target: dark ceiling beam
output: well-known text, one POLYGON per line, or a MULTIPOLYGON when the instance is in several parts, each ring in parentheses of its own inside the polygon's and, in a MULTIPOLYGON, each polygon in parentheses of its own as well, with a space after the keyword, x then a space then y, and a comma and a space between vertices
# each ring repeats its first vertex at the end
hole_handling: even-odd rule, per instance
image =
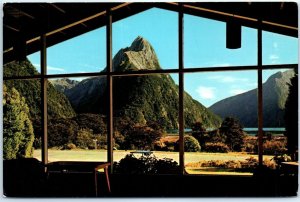
MULTIPOLYGON (((87 29, 82 30, 86 32, 97 28, 106 25, 103 23, 98 23, 101 22, 101 18, 102 16, 103 18, 106 13, 106 11, 102 11, 90 16, 84 18, 66 25, 52 30, 47 32, 46 35, 48 37, 55 34, 65 30, 72 29, 76 27, 80 30, 81 30, 78 25, 86 27, 87 29), (94 24, 98 26, 93 26, 94 24)), ((133 9, 134 12, 126 13, 128 14, 123 14, 123 11, 128 10, 128 6, 133 3, 123 3, 121 4, 113 4, 111 5, 112 9, 115 13, 117 11, 122 14, 120 15, 115 14, 115 17, 113 18, 113 22, 120 20, 124 18, 135 14, 143 11, 149 9, 150 4, 148 4, 142 9, 133 9)), ((135 7, 141 7, 136 5, 138 4, 134 4, 135 7)), ((74 37, 76 35, 70 34, 74 37)), ((80 33, 78 32, 77 32, 75 33, 80 33)))
POLYGON ((126 2, 128 3, 123 3, 119 5, 115 6, 111 8, 111 11, 115 11, 121 8, 126 7, 131 4, 133 3, 131 2, 132 3, 126 2))
MULTIPOLYGON (((199 6, 203 4, 196 4, 188 3, 184 5, 184 13, 200 17, 226 22, 233 18, 241 23, 241 25, 257 29, 258 27, 258 21, 256 17, 257 14, 247 15, 243 15, 237 11, 230 13, 229 9, 225 12, 220 9, 213 9, 202 6, 199 6)), ((298 37, 298 27, 293 26, 284 24, 280 22, 272 22, 268 14, 263 18, 263 22, 262 28, 263 30, 286 35, 294 37, 298 37)), ((155 6, 156 7, 173 11, 178 11, 178 3, 166 2, 168 3, 156 3, 155 6)), ((267 4, 251 4, 251 10, 257 10, 261 6, 266 7, 267 4), (254 8, 252 7, 257 6, 254 8)), ((283 18, 279 17, 275 14, 272 15, 276 17, 282 21, 286 23, 283 18)), ((246 10, 247 5, 242 9, 246 10)), ((208 5, 207 3, 202 5, 208 5)), ((250 11, 247 13, 251 13, 250 11)))
MULTIPOLYGON (((4 16, 3 20, 4 28, 4 36, 5 40, 3 45, 4 53, 3 57, 5 62, 9 58, 14 58, 9 53, 15 39, 15 33, 19 30, 25 34, 27 47, 27 55, 39 50, 39 46, 35 45, 38 43, 40 34, 43 33, 47 35, 47 47, 51 46, 82 34, 104 26, 105 22, 101 19, 105 18, 107 8, 112 9, 113 18, 113 22, 118 21, 154 7, 175 11, 178 11, 178 3, 167 2, 163 3, 158 2, 156 3, 150 3, 95 3, 91 4, 81 3, 74 4, 64 3, 55 3, 54 5, 67 13, 58 12, 50 12, 49 3, 37 4, 39 3, 17 4, 9 3, 4 6, 4 16), (30 14, 37 18, 34 20, 24 18, 20 19, 13 17, 19 15, 16 8, 30 14), (63 18, 66 14, 68 18, 63 18), (26 30, 21 30, 22 26, 26 30)), ((253 3, 249 4, 240 2, 236 4, 239 8, 238 10, 233 10, 229 3, 183 3, 184 7, 184 13, 200 17, 226 22, 233 18, 237 19, 241 25, 256 29, 258 28, 256 16, 262 15, 263 19, 262 30, 294 37, 298 37, 298 27, 292 26, 299 20, 295 17, 295 5, 290 3, 285 3, 284 8, 280 10, 280 4, 263 4, 253 3), (268 13, 256 10, 261 8, 268 10, 268 13), (233 16, 231 11, 235 12, 233 16)), ((51 6, 53 11, 59 10, 51 6)))
POLYGON ((81 25, 85 26, 83 27, 88 27, 85 23, 81 23, 81 25))
MULTIPOLYGON (((258 29, 259 25, 258 26, 258 21, 255 17, 251 17, 235 14, 230 13, 221 11, 204 8, 191 5, 184 4, 184 9, 185 13, 197 16, 221 21, 226 22, 233 18, 237 21, 243 26, 245 26, 253 28, 258 29)), ((278 23, 271 22, 267 20, 263 20, 262 23, 262 28, 264 31, 268 31, 280 34, 282 34, 294 37, 298 37, 298 27, 289 26, 278 23)))
POLYGON ((67 12, 55 4, 53 3, 49 3, 49 5, 60 12, 64 14, 67 12))
POLYGON ((19 14, 27 17, 33 20, 35 19, 35 17, 29 14, 18 7, 15 7, 10 5, 11 8, 17 10, 18 13, 19 11, 19 14))
POLYGON ((280 6, 280 10, 283 10, 284 6, 284 2, 281 2, 280 6))
POLYGON ((20 30, 11 26, 4 24, 4 28, 5 27, 16 32, 20 32, 20 30))

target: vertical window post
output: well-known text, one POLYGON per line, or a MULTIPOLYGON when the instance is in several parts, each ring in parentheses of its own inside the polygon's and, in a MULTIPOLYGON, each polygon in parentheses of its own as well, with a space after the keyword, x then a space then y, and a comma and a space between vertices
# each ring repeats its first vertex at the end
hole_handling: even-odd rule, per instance
POLYGON ((184 111, 183 113, 184 108, 183 103, 184 105, 184 76, 183 72, 184 66, 183 58, 184 54, 183 49, 184 42, 183 37, 183 33, 184 29, 183 25, 184 21, 183 16, 182 4, 179 3, 178 21, 178 25, 179 39, 178 38, 179 46, 179 57, 178 55, 179 61, 179 162, 181 174, 184 174, 184 111))
POLYGON ((112 163, 111 164, 110 169, 111 174, 113 170, 113 84, 111 72, 112 72, 112 19, 111 10, 107 8, 106 13, 107 18, 106 31, 106 51, 107 59, 106 57, 107 69, 107 80, 108 100, 108 108, 109 108, 107 116, 107 133, 108 137, 107 139, 108 151, 107 156, 108 162, 112 163))
POLYGON ((258 56, 257 55, 258 61, 258 105, 258 154, 259 166, 261 167, 263 164, 263 97, 262 93, 263 89, 262 84, 262 33, 261 24, 262 22, 260 18, 258 22, 259 23, 258 30, 258 52, 257 50, 258 56))
POLYGON ((41 114, 42 134, 42 162, 45 166, 48 162, 48 144, 47 146, 48 141, 47 114, 47 78, 45 77, 47 70, 47 60, 46 35, 44 34, 40 36, 41 42, 41 53, 40 57, 41 65, 40 63, 41 69, 41 114))

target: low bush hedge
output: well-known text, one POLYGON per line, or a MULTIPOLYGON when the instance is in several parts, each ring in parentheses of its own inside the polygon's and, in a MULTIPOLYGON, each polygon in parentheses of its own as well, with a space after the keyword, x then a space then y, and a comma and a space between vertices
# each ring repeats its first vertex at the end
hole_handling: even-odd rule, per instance
POLYGON ((269 155, 278 155, 283 154, 287 152, 286 143, 282 141, 270 140, 272 141, 267 140, 263 145, 264 154, 269 155))
POLYGON ((230 149, 229 148, 226 144, 220 142, 214 143, 213 143, 207 142, 209 143, 205 143, 205 148, 203 149, 207 152, 218 153, 225 153, 229 152, 230 149))
POLYGON ((114 172, 116 173, 129 174, 178 174, 179 172, 179 167, 178 163, 168 158, 158 159, 154 156, 137 158, 131 154, 128 154, 122 159, 118 162, 114 164, 114 172))

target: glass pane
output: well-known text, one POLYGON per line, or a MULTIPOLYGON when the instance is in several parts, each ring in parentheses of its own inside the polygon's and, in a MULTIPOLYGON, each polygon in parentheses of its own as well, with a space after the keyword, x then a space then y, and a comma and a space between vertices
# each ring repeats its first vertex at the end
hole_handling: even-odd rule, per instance
POLYGON ((40 159, 41 152, 40 148, 41 144, 41 116, 40 105, 41 101, 40 96, 40 80, 12 80, 10 81, 4 81, 3 92, 3 159, 29 158, 34 157, 40 159))
POLYGON ((257 154, 248 148, 255 148, 256 142, 252 142, 252 136, 247 129, 257 125, 257 71, 239 71, 237 72, 196 73, 189 74, 185 74, 185 81, 184 85, 186 94, 184 98, 185 138, 185 165, 186 171, 190 174, 194 174, 251 175, 254 168, 251 163, 253 159, 257 162, 257 154))
POLYGON ((241 48, 237 49, 226 49, 226 23, 224 22, 212 20, 185 14, 184 17, 184 64, 185 68, 189 68, 214 67, 220 66, 224 67, 229 66, 234 66, 257 65, 257 30, 245 27, 242 27, 242 37, 241 48))
POLYGON ((297 64, 298 62, 298 38, 291 37, 278 34, 269 32, 263 31, 262 35, 263 45, 263 64, 265 65, 280 64, 297 64))
POLYGON ((75 73, 98 72, 103 71, 106 65, 106 29, 107 28, 103 27, 68 40, 50 47, 47 50, 47 74, 60 74, 75 73))
POLYGON ((172 75, 146 75, 144 76, 114 77, 113 81, 114 133, 114 144, 115 142, 114 160, 116 163, 115 172, 122 173, 157 174, 170 174, 178 171, 179 156, 178 151, 178 88, 173 79, 176 78, 172 75), (136 165, 137 162, 142 168, 136 165))
MULTIPOLYGON (((278 70, 263 70, 263 77, 264 81, 263 88, 263 124, 264 128, 263 139, 264 163, 267 167, 271 169, 275 169, 279 167, 280 161, 291 161, 291 156, 288 156, 286 131, 288 125, 289 128, 298 127, 298 123, 293 120, 298 118, 297 117, 298 106, 296 104, 287 106, 287 101, 290 94, 291 79, 293 78, 295 74, 293 69, 282 69, 278 70), (290 111, 286 111, 286 107, 290 107, 290 111), (293 115, 293 111, 296 112, 296 118, 293 115)), ((290 139, 291 143, 295 142, 295 145, 297 145, 297 141, 295 141, 297 135, 297 130, 292 132, 289 129, 290 139)), ((294 96, 292 99, 297 103, 298 98, 294 96)), ((294 92, 298 92, 297 88, 293 88, 294 92)))
POLYGON ((178 68, 178 16, 176 12, 168 11, 156 8, 154 8, 113 23, 113 45, 114 65, 115 71, 134 71, 144 69, 142 70, 165 69, 171 69, 178 68), (118 68, 122 67, 122 69, 116 69, 118 68))
POLYGON ((48 161, 107 161, 107 139, 106 114, 105 112, 106 106, 104 93, 106 88, 106 77, 97 77, 93 78, 67 78, 53 79, 49 80, 48 91, 48 161))

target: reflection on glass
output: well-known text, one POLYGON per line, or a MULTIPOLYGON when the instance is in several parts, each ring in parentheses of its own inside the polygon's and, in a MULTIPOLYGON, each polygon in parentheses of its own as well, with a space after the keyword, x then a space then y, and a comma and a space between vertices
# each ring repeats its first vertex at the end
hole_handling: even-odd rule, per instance
POLYGON ((257 127, 257 71, 238 71, 234 72, 200 73, 185 74, 185 91, 192 96, 185 95, 184 100, 185 134, 185 169, 190 174, 194 174, 251 175, 254 168, 253 162, 257 162, 257 153, 253 150, 256 146, 256 141, 252 141, 255 136, 248 131, 249 127, 257 127))
POLYGON ((241 48, 237 49, 226 49, 226 23, 218 21, 194 16, 185 14, 184 17, 184 64, 185 68, 216 67, 236 66, 255 65, 257 64, 257 30, 245 27, 242 27, 242 41, 241 48))
POLYGON ((107 161, 107 142, 106 115, 104 112, 106 108, 105 103, 104 93, 106 85, 106 77, 97 77, 93 78, 69 78, 51 79, 48 83, 48 128, 48 157, 49 161, 107 161))

